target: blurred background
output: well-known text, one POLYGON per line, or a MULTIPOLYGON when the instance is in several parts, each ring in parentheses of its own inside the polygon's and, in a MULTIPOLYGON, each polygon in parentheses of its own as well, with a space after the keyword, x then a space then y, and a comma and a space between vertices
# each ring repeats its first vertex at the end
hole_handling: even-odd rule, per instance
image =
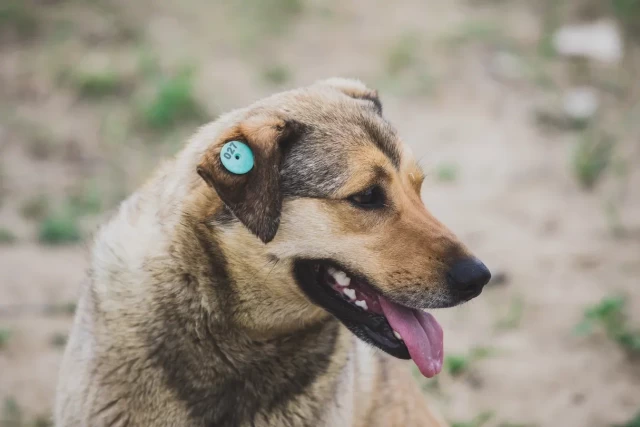
POLYGON ((117 204, 145 180, 160 160, 178 151, 195 128, 222 113, 271 93, 333 76, 357 77, 379 90, 386 115, 417 154, 428 176, 422 194, 429 209, 460 236, 490 267, 495 277, 481 297, 459 308, 436 312, 445 330, 445 370, 434 380, 419 380, 429 398, 455 426, 640 427, 640 73, 640 0, 230 0, 217 2, 202 0, 0 0, 0 427, 49 426, 58 367, 74 311, 77 292, 86 272, 88 243, 96 227, 117 204))

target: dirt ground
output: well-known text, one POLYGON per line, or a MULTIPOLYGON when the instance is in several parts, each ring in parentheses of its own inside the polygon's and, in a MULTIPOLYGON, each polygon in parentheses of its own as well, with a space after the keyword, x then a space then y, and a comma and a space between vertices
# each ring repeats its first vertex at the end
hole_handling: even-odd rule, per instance
POLYGON ((586 130, 543 125, 539 108, 556 105, 557 97, 576 80, 586 83, 567 60, 539 53, 545 36, 544 11, 527 1, 501 0, 362 1, 276 0, 216 3, 202 0, 0 1, 0 7, 0 361, 0 426, 45 425, 52 408, 57 372, 76 294, 87 268, 87 244, 104 214, 141 183, 162 157, 173 154, 198 124, 267 94, 332 76, 357 77, 379 89, 386 115, 419 156, 428 176, 423 195, 427 207, 462 237, 493 271, 496 281, 479 298, 464 306, 435 313, 445 330, 445 354, 452 356, 437 380, 423 381, 425 391, 450 421, 462 426, 597 427, 625 423, 640 410, 640 362, 599 327, 586 336, 574 333, 586 309, 613 295, 623 295, 631 327, 640 325, 640 149, 637 101, 637 75, 621 66, 597 69, 586 78, 601 94, 603 112, 586 130), (612 159, 591 190, 584 188, 574 154, 586 139, 602 132, 615 140, 612 159))

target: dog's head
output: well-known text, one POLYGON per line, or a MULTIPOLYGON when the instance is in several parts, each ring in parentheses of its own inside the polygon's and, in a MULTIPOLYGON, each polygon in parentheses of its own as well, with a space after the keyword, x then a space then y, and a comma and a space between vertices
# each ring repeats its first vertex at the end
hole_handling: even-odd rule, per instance
POLYGON ((490 276, 488 269, 440 222, 429 213, 420 198, 423 174, 411 152, 384 118, 377 93, 356 80, 330 79, 299 90, 281 93, 258 103, 242 113, 241 117, 209 145, 197 169, 201 177, 213 188, 225 205, 214 218, 222 228, 235 226, 244 229, 245 256, 258 262, 255 252, 286 267, 268 292, 278 292, 282 298, 305 298, 335 316, 360 338, 399 358, 413 358, 425 376, 435 375, 442 366, 442 329, 426 309, 449 307, 465 302, 479 295, 490 276), (236 175, 226 170, 219 159, 222 146, 230 140, 242 140, 252 149, 256 164, 248 174, 236 175))

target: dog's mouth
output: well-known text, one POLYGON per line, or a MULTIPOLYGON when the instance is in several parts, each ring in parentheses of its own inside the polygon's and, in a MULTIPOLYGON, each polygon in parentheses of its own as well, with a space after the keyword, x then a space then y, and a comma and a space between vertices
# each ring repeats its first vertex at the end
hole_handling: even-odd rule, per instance
POLYGON ((441 327, 433 316, 425 311, 407 307, 391 301, 378 291, 363 277, 349 272, 330 261, 297 260, 294 265, 295 275, 301 288, 313 302, 319 305, 335 316, 358 337, 391 355, 401 359, 412 359, 424 376, 430 378, 441 372, 443 361, 443 332, 441 327))

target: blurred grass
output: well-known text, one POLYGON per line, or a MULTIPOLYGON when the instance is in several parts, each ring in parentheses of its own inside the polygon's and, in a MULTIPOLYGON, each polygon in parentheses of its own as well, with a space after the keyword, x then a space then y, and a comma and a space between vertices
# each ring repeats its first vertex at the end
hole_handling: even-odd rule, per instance
POLYGON ((635 329, 629 324, 626 312, 627 301, 626 297, 618 295, 604 297, 600 302, 585 309, 583 320, 577 325, 574 332, 580 336, 584 336, 592 334, 596 328, 603 329, 607 337, 616 343, 631 356, 640 356, 640 329, 635 329))
POLYGON ((77 216, 71 209, 66 208, 50 214, 42 220, 39 226, 38 237, 41 243, 49 245, 56 245, 74 243, 80 241, 82 236, 77 216))
POLYGON ((26 0, 2 0, 0 3, 0 34, 5 33, 13 34, 21 39, 32 37, 36 34, 39 24, 39 19, 35 12, 35 8, 26 0))
POLYGON ((495 354, 495 351, 486 347, 475 347, 466 354, 449 354, 444 357, 444 370, 454 377, 461 375, 469 370, 473 363, 491 356, 495 354))
POLYGON ((443 163, 438 165, 436 169, 436 177, 438 181, 443 182, 453 182, 457 180, 459 174, 459 170, 458 166, 452 163, 443 163))
POLYGON ((161 78, 158 82, 153 96, 143 105, 141 113, 144 123, 148 128, 156 130, 165 130, 186 121, 203 121, 207 119, 207 115, 205 109, 196 99, 194 94, 193 71, 189 69, 180 72, 173 76, 166 78, 161 78))
POLYGON ((114 70, 106 69, 97 71, 84 71, 80 70, 71 72, 65 78, 72 86, 81 97, 97 99, 121 93, 125 87, 124 79, 114 70))
POLYGON ((14 243, 17 239, 16 235, 10 230, 6 228, 0 227, 0 245, 3 245, 10 244, 14 243))
POLYGON ((626 422, 622 424, 618 424, 611 427, 640 427, 640 411, 638 411, 636 415, 633 418, 626 422))
POLYGON ((2 350, 6 348, 11 338, 12 334, 11 330, 10 330, 6 328, 0 328, 0 350, 2 350))
POLYGON ((277 64, 266 67, 262 73, 262 78, 266 83, 274 85, 281 85, 291 80, 292 76, 292 72, 289 68, 282 64, 277 64))
POLYGON ((492 411, 486 411, 481 413, 469 421, 459 421, 451 423, 451 427, 480 427, 484 426, 489 422, 495 417, 495 413, 492 411))
POLYGON ((611 162, 613 151, 614 142, 611 137, 602 133, 592 129, 588 129, 580 134, 579 139, 573 154, 572 165, 574 174, 578 182, 584 189, 589 190, 593 189, 600 178, 611 162))

